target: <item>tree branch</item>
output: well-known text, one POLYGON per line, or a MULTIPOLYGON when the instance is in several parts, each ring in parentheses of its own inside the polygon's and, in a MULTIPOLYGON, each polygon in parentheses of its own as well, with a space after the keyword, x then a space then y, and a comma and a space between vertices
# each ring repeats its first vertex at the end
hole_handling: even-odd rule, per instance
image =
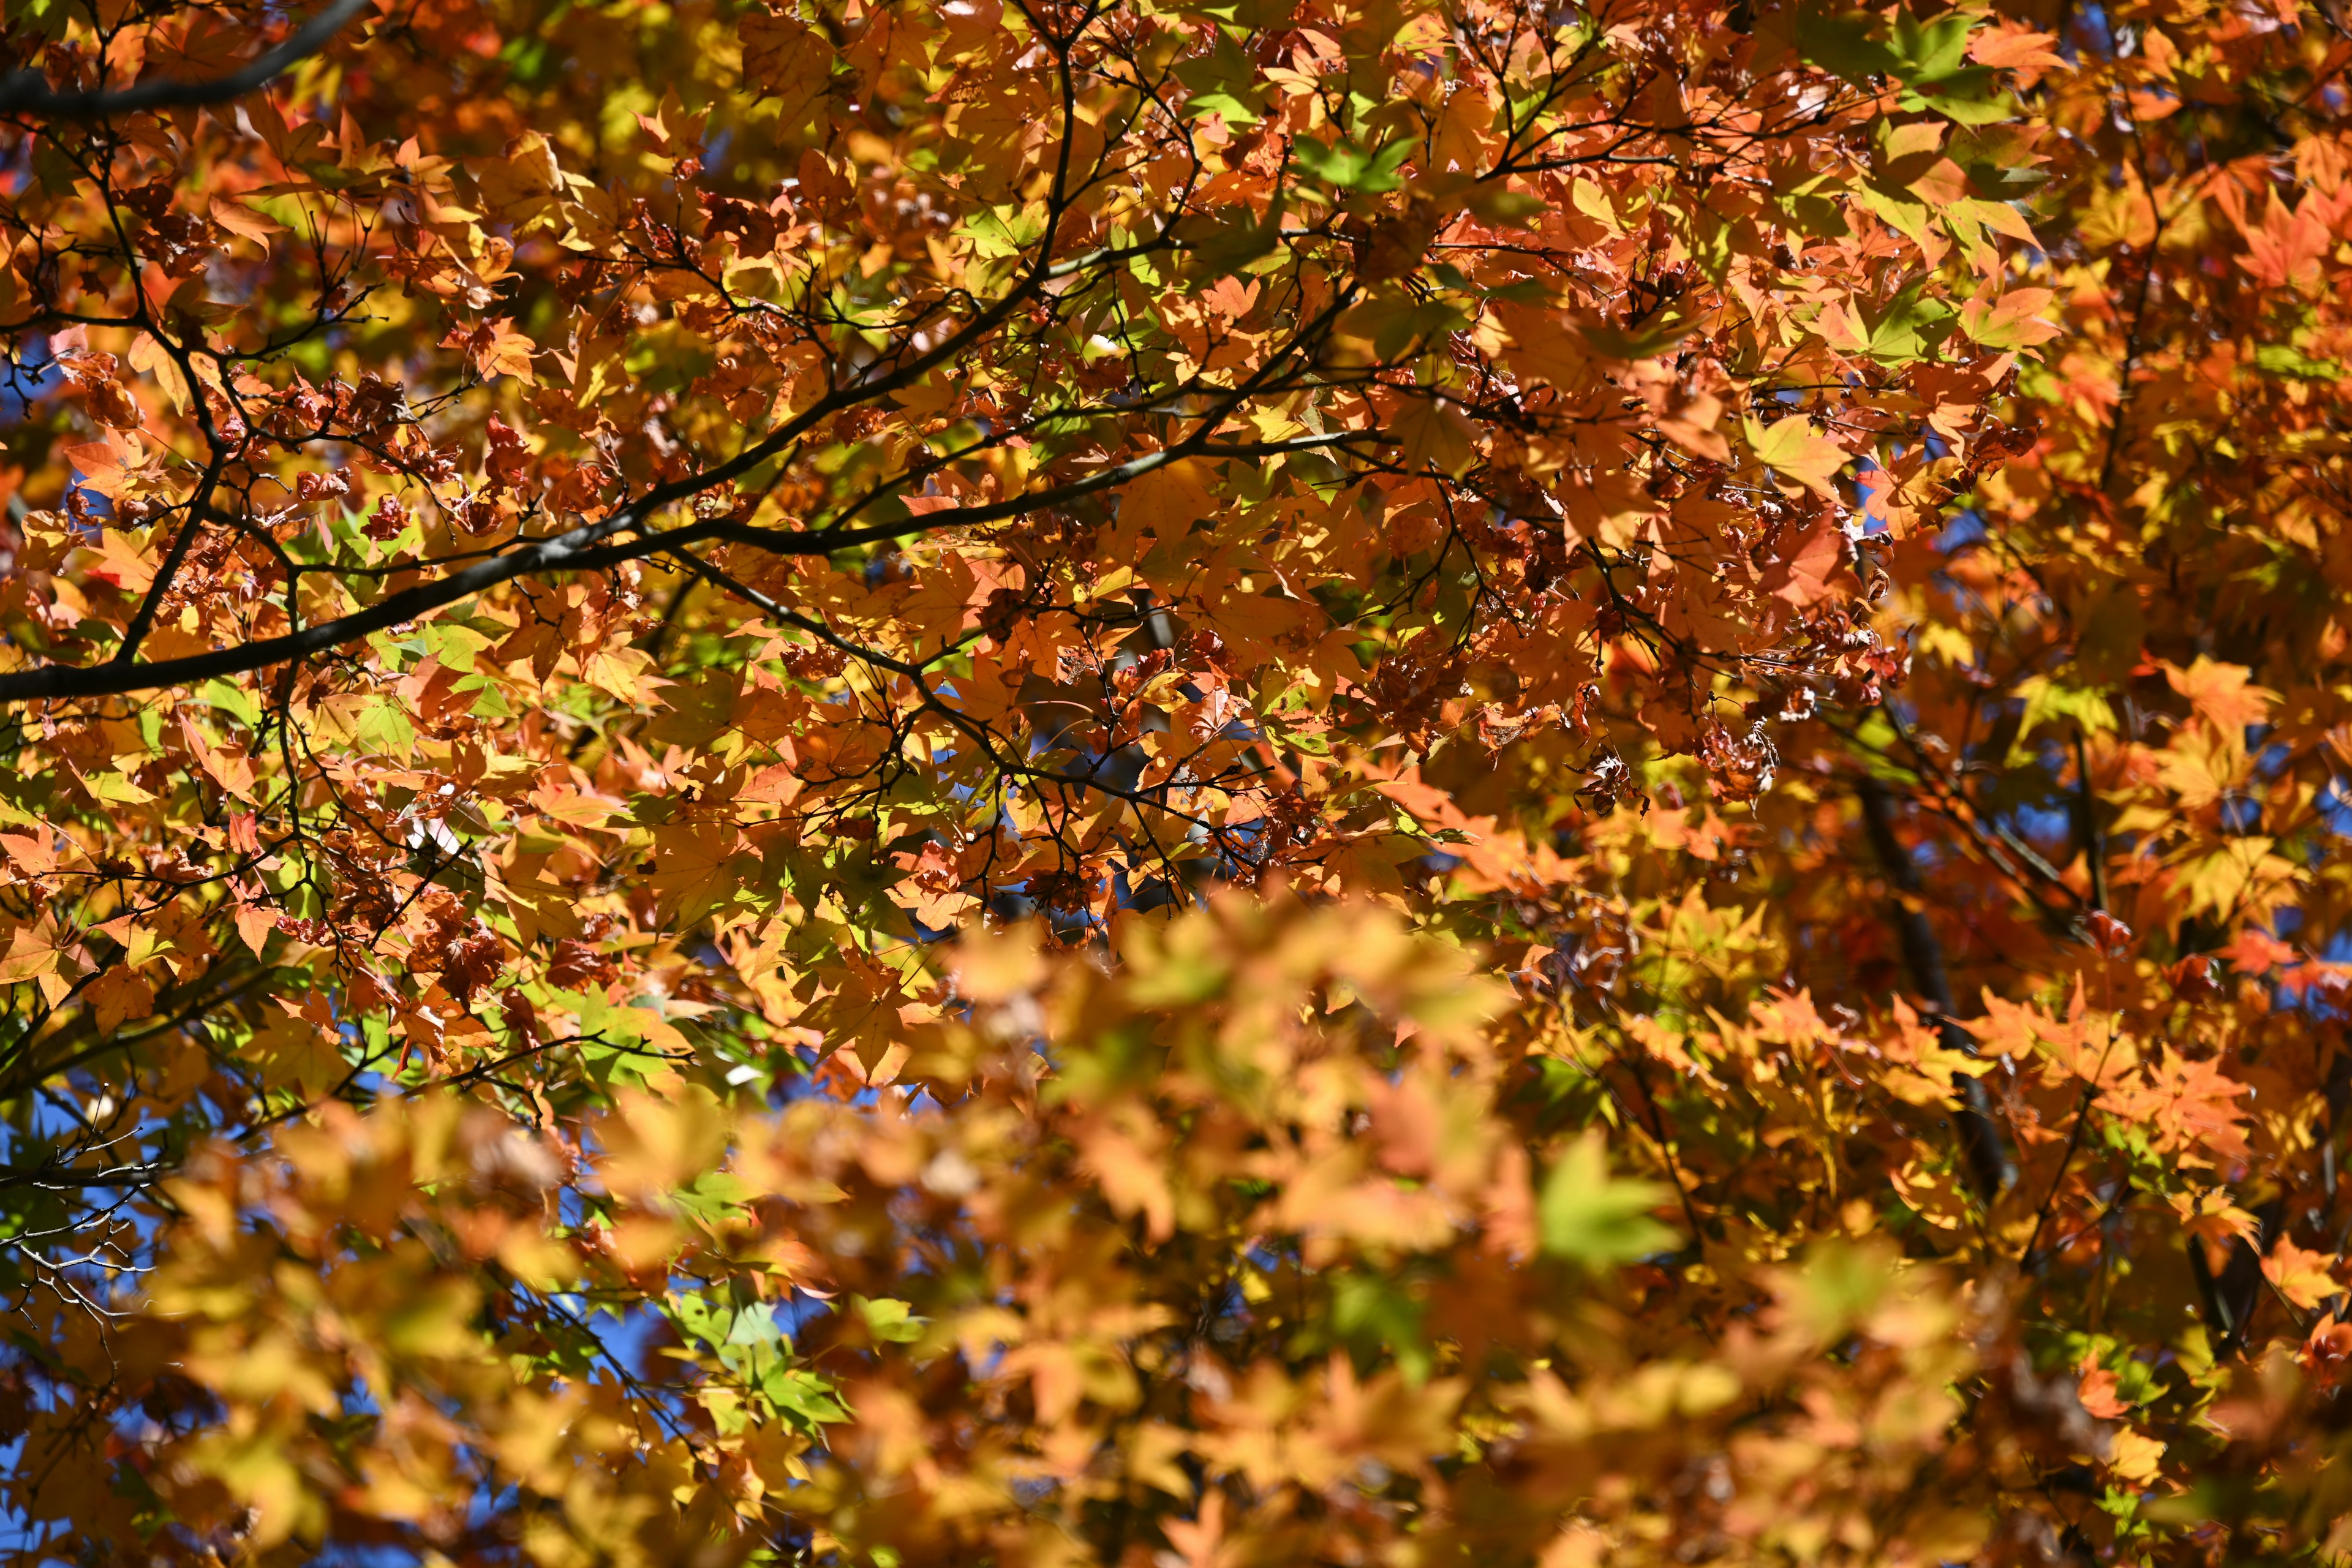
POLYGON ((180 686, 268 667, 349 643, 405 623, 516 578, 562 572, 601 570, 709 539, 728 540, 782 553, 817 554, 946 526, 1001 520, 1125 484, 1177 458, 1191 455, 1255 456, 1342 444, 1353 434, 1299 437, 1275 442, 1209 443, 1213 422, 1188 441, 1060 486, 993 503, 940 510, 915 519, 859 528, 794 531, 753 528, 716 519, 614 543, 615 535, 639 529, 653 511, 739 475, 781 445, 782 433, 703 474, 662 486, 604 519, 399 592, 365 609, 284 635, 191 656, 144 664, 47 665, 0 676, 0 702, 110 696, 180 686))
MULTIPOLYGON (((1891 804, 1883 784, 1866 773, 1856 784, 1865 824, 1873 847, 1898 891, 1895 915, 1897 931, 1916 986, 1935 1012, 1944 1048, 1976 1056, 1975 1040, 1954 1018, 1954 999, 1940 944, 1924 910, 1916 906, 1924 890, 1916 866, 1894 832, 1891 804)), ((1978 1078, 1956 1072, 1953 1084, 1961 1100, 1958 1120, 1964 1152, 1979 1198, 1988 1202, 2016 1182, 2017 1170, 1992 1112, 1990 1096, 1978 1078)))
POLYGON ((55 91, 38 69, 19 70, 0 80, 0 113, 28 113, 60 119, 94 121, 136 111, 208 105, 228 101, 261 87, 299 62, 319 52, 369 4, 369 0, 335 0, 282 42, 235 71, 217 78, 194 81, 159 80, 114 90, 55 91))

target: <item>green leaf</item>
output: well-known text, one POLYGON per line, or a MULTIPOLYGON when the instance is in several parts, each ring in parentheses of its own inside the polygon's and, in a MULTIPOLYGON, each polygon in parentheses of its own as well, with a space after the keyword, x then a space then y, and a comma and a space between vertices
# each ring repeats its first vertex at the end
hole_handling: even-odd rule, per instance
POLYGON ((1542 1250, 1590 1268, 1604 1268, 1668 1249, 1676 1244, 1675 1233, 1650 1217, 1650 1212, 1671 1194, 1659 1184, 1614 1178, 1608 1170, 1602 1139, 1590 1132, 1573 1143, 1546 1178, 1538 1201, 1538 1222, 1542 1250))
POLYGON ((1190 58, 1175 66, 1173 75, 1192 91, 1184 112, 1194 118, 1215 111, 1231 124, 1254 123, 1261 112, 1253 100, 1256 89, 1255 65, 1223 28, 1216 29, 1216 46, 1209 54, 1190 58))
POLYGON ((1044 236, 1045 209, 1042 201, 1023 205, 1001 205, 975 213, 964 219, 960 228, 971 238, 974 256, 981 258, 1017 256, 1044 236))
POLYGON ((1967 66, 1968 35, 1975 19, 1962 13, 1948 13, 1925 25, 1908 11, 1896 14, 1892 51, 1896 60, 1895 73, 1913 88, 1952 81, 1973 74, 1989 79, 1992 73, 1983 68, 1967 66))
POLYGON ((1792 1279, 1788 1303, 1793 1316, 1822 1342, 1832 1341, 1870 1314, 1895 1279, 1896 1258, 1887 1247, 1875 1243, 1853 1244, 1838 1237, 1810 1247, 1792 1279))
POLYGON ((102 804, 128 805, 145 805, 156 797, 121 773, 110 770, 86 775, 83 782, 93 800, 102 804))
POLYGON ((715 1349, 726 1343, 730 1333, 732 1312, 728 1307, 697 1293, 681 1293, 670 1296, 667 1305, 670 1317, 683 1333, 700 1341, 715 1349))
POLYGON ((1877 79, 1894 79, 1906 89, 1898 100, 1906 110, 1930 110, 1962 124, 1980 124, 2009 118, 2012 109, 1998 89, 1999 76, 1990 68, 1967 63, 1968 38, 1974 18, 1954 12, 1924 23, 1907 10, 1895 14, 1891 28, 1869 13, 1808 6, 1800 16, 1795 34, 1799 57, 1864 89, 1874 89, 1877 79))
POLYGON ((2026 742, 2044 725, 2055 720, 2065 720, 2086 734, 2114 732, 2118 727, 2116 717, 2104 692, 2095 689, 2070 686, 2039 674, 2021 682, 2018 691, 2026 703, 2007 759, 2008 766, 2017 766, 2032 755, 2026 742))
POLYGON ((773 1304, 761 1301, 753 1303, 738 1313, 724 1337, 724 1342, 731 1345, 749 1346, 775 1344, 782 1339, 782 1331, 775 1321, 773 1304))
POLYGON ((761 1383, 761 1392, 779 1412, 796 1418, 793 1423, 812 1436, 817 1436, 819 1426, 848 1421, 851 1415, 835 1385, 816 1373, 802 1369, 786 1369, 779 1364, 769 1369, 761 1383))
POLYGON ((258 701, 247 691, 225 680, 206 680, 196 691, 197 698, 220 711, 232 715, 248 727, 257 725, 262 718, 258 701))
POLYGON ((1262 219, 1244 205, 1211 216, 1202 215, 1181 220, 1172 230, 1172 237, 1181 244, 1192 264, 1191 277, 1202 284, 1227 274, 1241 273, 1276 250, 1281 237, 1282 204, 1279 194, 1262 219))
MULTIPOLYGON (((1402 139, 1374 150, 1366 150, 1347 140, 1328 144, 1307 141, 1296 142, 1293 151, 1298 162, 1316 178, 1330 185, 1375 193, 1396 189, 1402 182, 1397 171, 1412 151, 1412 143, 1402 139)), ((1532 210, 1540 210, 1540 201, 1522 196, 1519 200, 1535 202, 1532 210)))
POLYGON ((1932 359, 1955 325, 1957 312, 1942 300, 1926 295, 1927 279, 1915 280, 1875 311, 1866 309, 1862 312, 1868 331, 1867 353, 1874 359, 1889 363, 1906 363, 1932 359))
POLYGON ((2343 366, 2334 360, 2313 360, 2287 343, 2261 344, 2255 351, 2252 363, 2259 373, 2284 379, 2332 381, 2344 375, 2343 366))
POLYGON ((1434 1359, 1422 1330, 1425 1308, 1393 1278, 1356 1272, 1341 1273, 1333 1279, 1330 1316, 1333 1333, 1367 1365, 1385 1351, 1410 1382, 1424 1383, 1434 1369, 1434 1359))
POLYGON ((1983 96, 1991 80, 1989 72, 1982 85, 1957 83, 1949 89, 1928 92, 1906 91, 1898 100, 1906 110, 1932 111, 1965 126, 1992 123, 2013 118, 2014 109, 2005 96, 1983 96))
POLYGON ((1297 0, 1188 0, 1165 8, 1179 15, 1206 16, 1252 29, 1273 29, 1286 25, 1297 9, 1297 0))
POLYGON ((920 1339, 929 1320, 913 1316, 909 1304, 898 1300, 853 1297, 853 1304, 875 1339, 893 1342, 911 1342, 920 1339))
POLYGON ((1800 12, 1796 30, 1796 51, 1801 58, 1859 85, 1867 85, 1874 75, 1892 74, 1897 65, 1894 55, 1879 30, 1876 18, 1861 11, 1833 14, 1816 6, 1807 6, 1800 12))
POLYGON ((459 669, 470 668, 477 654, 493 646, 496 640, 471 626, 445 617, 427 624, 422 630, 425 648, 445 667, 459 669))
POLYGON ((459 693, 471 692, 475 694, 469 710, 475 717, 496 721, 512 717, 513 710, 501 686, 490 677, 475 675, 467 677, 456 683, 453 690, 459 693))
POLYGON ((355 728, 356 740, 367 750, 407 761, 413 756, 416 732, 404 707, 393 697, 379 697, 369 701, 359 712, 355 728))

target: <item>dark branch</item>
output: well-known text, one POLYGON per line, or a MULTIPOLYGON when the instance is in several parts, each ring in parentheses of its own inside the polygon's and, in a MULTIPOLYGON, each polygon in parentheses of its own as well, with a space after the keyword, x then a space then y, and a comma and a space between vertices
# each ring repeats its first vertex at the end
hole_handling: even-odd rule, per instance
POLYGON ((781 553, 818 554, 942 527, 1001 520, 1122 485, 1178 458, 1195 454, 1256 455, 1342 444, 1349 435, 1307 436, 1275 442, 1213 444, 1205 439, 1214 424, 1206 424, 1194 438, 1078 480, 999 502, 947 510, 902 522, 805 531, 759 529, 719 520, 692 523, 661 532, 639 532, 654 511, 740 475, 780 448, 793 431, 782 431, 712 469, 658 488, 604 519, 396 593, 360 612, 279 636, 178 658, 142 664, 49 665, 0 676, 0 702, 98 697, 184 686, 300 658, 408 623, 511 580, 553 573, 600 570, 711 539, 729 540, 781 553), (616 541, 614 536, 634 531, 639 537, 616 541))
POLYGON ((101 696, 180 686, 267 667, 338 647, 420 617, 514 578, 544 572, 601 569, 644 556, 661 545, 660 540, 635 541, 616 545, 605 542, 635 521, 636 509, 625 509, 612 517, 400 592, 363 610, 281 636, 184 658, 135 665, 45 666, 0 677, 0 702, 101 696))
MULTIPOLYGON (((1975 1056, 1975 1039, 1953 1018, 1954 1000, 1940 943, 1919 901, 1925 890, 1916 866, 1895 833, 1891 805, 1883 784, 1865 773, 1857 785, 1868 836, 1897 891, 1895 921, 1907 963, 1919 993, 1935 1013, 1943 1047, 1975 1056)), ((1960 1099, 1959 1123, 1963 1150, 1977 1194, 1988 1203, 2014 1183, 2018 1173, 1992 1111, 1990 1096, 1979 1079, 1956 1072, 1953 1085, 1960 1099)))
POLYGON ((209 105, 228 101, 257 89, 320 49, 369 4, 369 0, 335 0, 282 42, 235 71, 217 78, 190 81, 164 79, 114 90, 55 91, 38 69, 20 70, 0 79, 0 113, 27 113, 60 119, 94 121, 137 111, 209 105))

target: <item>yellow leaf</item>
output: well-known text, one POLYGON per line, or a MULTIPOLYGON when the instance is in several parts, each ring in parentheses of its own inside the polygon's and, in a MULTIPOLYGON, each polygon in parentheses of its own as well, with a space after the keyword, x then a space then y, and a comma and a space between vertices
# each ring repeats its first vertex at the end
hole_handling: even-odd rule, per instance
POLYGON ((1828 499, 1837 499, 1832 482, 1849 458, 1847 453, 1828 437, 1816 431, 1808 416, 1792 415, 1767 426, 1752 416, 1744 420, 1744 430, 1754 456, 1776 472, 1828 499))
POLYGON ((1106 564, 1130 563, 1141 556, 1145 538, 1166 541, 1184 538, 1195 522, 1212 518, 1218 508, 1207 490, 1205 467, 1196 459, 1177 459, 1148 472, 1127 485, 1119 494, 1116 521, 1104 540, 1103 559, 1106 564))
POLYGON ((2145 1483, 2156 1479, 2166 1447, 2163 1443, 2135 1429, 2125 1428, 2113 1433, 2109 1438, 2108 1468, 2119 1478, 2136 1483, 2145 1483))
POLYGON ((1416 468, 1433 468, 1455 478, 1466 471, 1477 457, 1477 432, 1469 420, 1453 406, 1433 397, 1410 400, 1396 415, 1392 426, 1402 447, 1405 463, 1416 468))
POLYGON ((771 12, 753 12, 738 24, 745 84, 759 97, 780 101, 779 125, 790 129, 803 122, 825 92, 835 59, 835 49, 824 36, 791 16, 771 12))
POLYGON ((684 1185, 718 1164, 727 1146, 727 1121, 724 1110, 707 1090, 691 1089, 667 1100, 637 1093, 623 1097, 615 1115, 604 1121, 599 1130, 609 1153, 601 1169, 608 1186, 615 1193, 629 1195, 656 1193, 684 1185))
POLYGON ((2263 1261, 2263 1273, 2294 1306, 2306 1310, 2316 1307, 2341 1289, 2329 1269, 2333 1260, 2327 1254, 2304 1249, 2286 1237, 2281 1236, 2263 1261))

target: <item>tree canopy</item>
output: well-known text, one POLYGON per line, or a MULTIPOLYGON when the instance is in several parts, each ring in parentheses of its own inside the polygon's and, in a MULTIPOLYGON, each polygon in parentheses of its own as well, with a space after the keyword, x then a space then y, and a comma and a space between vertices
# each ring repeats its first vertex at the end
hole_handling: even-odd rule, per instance
POLYGON ((2339 1192, 2352 1094, 2352 18, 2328 0, 341 0, 306 14, 259 0, 8 0, 0 46, 0 1517, 26 1563, 980 1565, 2196 1564, 2352 1557, 2352 1193, 2339 1192))

